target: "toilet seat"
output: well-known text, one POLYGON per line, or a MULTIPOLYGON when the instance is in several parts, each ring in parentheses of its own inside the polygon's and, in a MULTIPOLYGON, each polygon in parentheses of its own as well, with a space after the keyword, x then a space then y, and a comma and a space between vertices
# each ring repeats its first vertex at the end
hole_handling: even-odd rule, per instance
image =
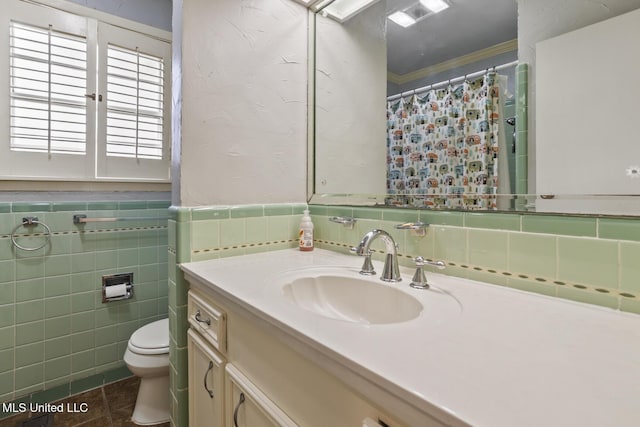
POLYGON ((134 353, 144 355, 152 355, 165 354, 169 352, 169 332, 168 317, 148 324, 136 330, 132 335, 128 342, 128 349, 134 353))

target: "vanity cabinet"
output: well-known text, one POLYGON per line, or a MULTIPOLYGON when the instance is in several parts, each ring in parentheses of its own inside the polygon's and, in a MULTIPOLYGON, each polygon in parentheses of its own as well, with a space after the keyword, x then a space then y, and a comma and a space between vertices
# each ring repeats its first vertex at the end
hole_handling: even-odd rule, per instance
MULTIPOLYGON (((374 424, 369 421, 364 425, 376 425, 394 427, 407 427, 370 402, 365 391, 348 384, 316 363, 313 353, 285 339, 281 331, 255 317, 245 309, 224 296, 213 292, 209 286, 187 275, 191 288, 189 295, 189 321, 192 329, 189 333, 189 391, 191 426, 195 426, 210 413, 209 420, 215 419, 214 427, 220 422, 220 402, 224 401, 224 427, 291 427, 362 426, 365 420, 376 420, 374 424), (212 399, 204 385, 205 381, 214 388, 212 399), (221 378, 224 378, 224 397, 219 391, 221 378), (197 334, 194 330, 205 330, 209 339, 197 334), (211 314, 218 317, 216 321, 205 322, 211 314), (210 345, 214 336, 219 349, 210 345), (197 321, 195 316, 199 309, 200 314, 197 321)), ((424 427, 440 425, 428 423, 424 427)))
POLYGON ((188 351, 189 419, 189 427, 293 427, 298 426, 238 369, 228 362, 226 355, 227 345, 227 312, 202 293, 190 291, 188 297, 189 329, 187 333, 188 351))
POLYGON ((190 427, 224 427, 224 398, 225 394, 224 373, 226 361, 201 336, 190 329, 187 336, 188 344, 188 353, 189 411, 190 427))

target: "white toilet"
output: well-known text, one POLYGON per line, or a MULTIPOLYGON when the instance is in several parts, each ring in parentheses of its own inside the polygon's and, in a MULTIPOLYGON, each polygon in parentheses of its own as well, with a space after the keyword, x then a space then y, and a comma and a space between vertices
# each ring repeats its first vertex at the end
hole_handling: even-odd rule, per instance
POLYGON ((130 371, 141 379, 135 407, 131 420, 138 425, 150 425, 168 422, 170 418, 169 361, 169 323, 168 318, 150 323, 136 330, 129 339, 127 349, 124 355, 124 361, 130 371))

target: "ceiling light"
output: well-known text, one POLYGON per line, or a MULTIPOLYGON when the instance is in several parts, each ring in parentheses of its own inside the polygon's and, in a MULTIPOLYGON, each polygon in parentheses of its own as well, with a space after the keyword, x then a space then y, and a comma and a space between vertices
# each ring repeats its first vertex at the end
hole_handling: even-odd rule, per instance
POLYGON ((399 25, 406 28, 416 23, 416 20, 403 11, 397 11, 388 16, 389 19, 399 25))
POLYGON ((389 19, 405 28, 423 20, 428 17, 448 8, 449 4, 441 0, 421 0, 401 10, 388 15, 389 19))
POLYGON ((312 6, 312 10, 316 12, 320 11, 325 12, 332 18, 339 22, 343 23, 349 19, 370 6, 380 0, 324 0, 312 6))
POLYGON ((437 13, 449 8, 449 6, 445 1, 441 0, 420 0, 420 3, 425 7, 432 11, 433 13, 437 13))
POLYGON ((311 9, 315 12, 321 11, 323 9, 333 2, 332 0, 322 0, 320 1, 314 2, 311 7, 311 9))

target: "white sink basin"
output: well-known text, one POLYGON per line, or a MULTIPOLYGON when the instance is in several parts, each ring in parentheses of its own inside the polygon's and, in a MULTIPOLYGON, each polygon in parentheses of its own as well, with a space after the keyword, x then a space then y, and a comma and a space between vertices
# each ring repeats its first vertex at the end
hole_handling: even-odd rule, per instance
POLYGON ((330 274, 295 278, 281 288, 285 299, 304 309, 328 318, 366 324, 384 324, 404 322, 414 319, 422 312, 423 306, 419 300, 397 288, 398 284, 389 285, 366 278, 357 277, 357 273, 352 277, 330 274))

